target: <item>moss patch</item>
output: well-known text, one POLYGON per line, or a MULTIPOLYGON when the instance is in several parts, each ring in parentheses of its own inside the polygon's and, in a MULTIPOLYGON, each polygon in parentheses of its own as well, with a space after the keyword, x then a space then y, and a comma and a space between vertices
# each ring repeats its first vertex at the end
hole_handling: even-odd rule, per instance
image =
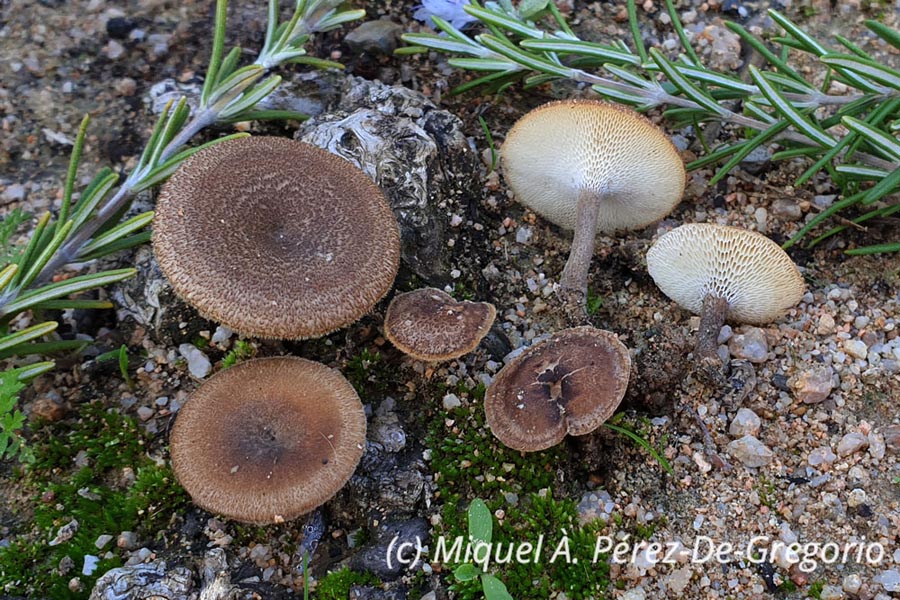
POLYGON ((105 409, 100 403, 80 407, 82 417, 75 425, 55 424, 41 432, 45 440, 34 445, 36 462, 25 475, 25 484, 35 492, 33 520, 30 531, 15 538, 9 547, 0 550, 0 589, 9 594, 66 599, 87 598, 95 580, 106 571, 122 564, 122 557, 113 540, 101 550, 94 544, 102 534, 116 536, 123 531, 134 531, 141 540, 165 527, 172 515, 181 511, 188 500, 167 466, 159 466, 146 455, 145 448, 148 440, 133 419, 105 409), (50 547, 49 542, 73 519, 78 522, 77 532, 68 540, 50 547), (86 554, 101 558, 92 576, 80 576, 86 554), (75 591, 69 590, 69 580, 76 576, 81 578, 82 587, 75 591), (124 483, 122 474, 127 467, 134 472, 134 483, 124 483), (59 567, 71 559, 71 568, 64 572, 59 567))

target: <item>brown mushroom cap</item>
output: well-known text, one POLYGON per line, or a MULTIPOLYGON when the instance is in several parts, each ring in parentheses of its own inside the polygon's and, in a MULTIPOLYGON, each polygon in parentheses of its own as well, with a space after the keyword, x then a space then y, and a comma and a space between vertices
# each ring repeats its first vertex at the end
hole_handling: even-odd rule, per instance
POLYGON ((613 414, 624 396, 630 375, 631 359, 627 349, 613 333, 589 327, 579 327, 561 331, 550 338, 529 348, 502 369, 486 391, 484 403, 487 423, 495 436, 508 447, 521 451, 537 451, 551 447, 562 441, 566 435, 584 435, 596 429, 613 414))
POLYGON ((357 393, 340 373, 319 363, 293 357, 247 360, 218 373, 197 389, 178 414, 170 439, 171 456, 176 477, 198 506, 238 521, 261 524, 281 522, 309 512, 331 498, 350 478, 362 456, 365 444, 366 418, 357 393))
POLYGON ((683 225, 661 236, 647 252, 648 271, 659 288, 680 306, 696 314, 701 314, 704 300, 708 295, 724 298, 728 305, 727 318, 737 322, 755 324, 770 323, 785 314, 788 309, 799 302, 804 293, 805 287, 802 276, 788 255, 773 241, 759 233, 730 226, 697 223, 683 225))
POLYGON ((685 170, 678 151, 662 131, 637 112, 614 104, 590 100, 567 100, 548 103, 529 112, 518 121, 509 133, 501 149, 505 177, 519 201, 558 226, 571 230, 575 229, 578 196, 586 189, 603 196, 595 230, 600 233, 639 228, 664 218, 680 200, 685 186, 685 170))
POLYGON ((152 243, 160 266, 178 295, 206 316, 242 334, 283 339, 297 339, 321 336, 356 321, 389 291, 398 270, 400 249, 398 224, 380 189, 366 176, 347 161, 311 145, 277 137, 249 137, 223 142, 198 152, 185 162, 163 187, 157 203, 152 243))
POLYGON ((448 294, 435 288, 425 288, 395 296, 386 311, 384 325, 386 338, 403 352, 419 360, 428 361, 441 361, 453 359, 473 351, 491 328, 496 316, 495 307, 489 303, 464 301, 457 301, 448 294))

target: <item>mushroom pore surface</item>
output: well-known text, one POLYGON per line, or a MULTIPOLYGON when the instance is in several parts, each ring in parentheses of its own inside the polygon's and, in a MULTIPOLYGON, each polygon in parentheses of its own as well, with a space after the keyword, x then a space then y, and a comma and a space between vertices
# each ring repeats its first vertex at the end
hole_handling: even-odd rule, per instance
POLYGON ((389 291, 399 265, 399 231, 394 215, 379 188, 351 163, 311 145, 275 137, 250 137, 224 142, 200 151, 185 162, 161 190, 154 223, 153 246, 160 265, 178 295, 208 317, 236 331, 253 336, 286 339, 318 337, 356 321, 389 291))
POLYGON ((366 420, 362 406, 353 388, 340 373, 321 364, 299 358, 281 357, 246 361, 217 374, 197 389, 179 413, 170 438, 173 467, 177 478, 196 504, 208 510, 242 522, 272 523, 290 519, 310 511, 331 498, 349 479, 362 455, 365 442, 366 420))
POLYGON ((531 347, 503 368, 486 391, 484 402, 487 422, 494 435, 510 448, 522 451, 536 451, 548 448, 562 441, 566 435, 584 435, 594 430, 613 414, 624 396, 630 375, 631 361, 627 348, 612 333, 590 327, 579 327, 561 331, 550 338, 531 347))
POLYGON ((682 159, 668 137, 647 119, 634 111, 605 102, 589 100, 566 100, 546 104, 528 113, 513 126, 501 149, 505 177, 519 201, 558 226, 571 230, 576 230, 578 198, 585 189, 602 197, 595 230, 601 233, 640 228, 661 219, 671 211, 681 198, 686 180, 682 159))
POLYGON ((661 290, 682 307, 696 314, 701 314, 706 296, 724 298, 727 303, 727 318, 737 322, 755 324, 767 324, 782 316, 801 299, 805 289, 803 278, 789 256, 773 241, 759 233, 734 227, 712 224, 685 224, 660 237, 647 253, 648 271, 661 290))

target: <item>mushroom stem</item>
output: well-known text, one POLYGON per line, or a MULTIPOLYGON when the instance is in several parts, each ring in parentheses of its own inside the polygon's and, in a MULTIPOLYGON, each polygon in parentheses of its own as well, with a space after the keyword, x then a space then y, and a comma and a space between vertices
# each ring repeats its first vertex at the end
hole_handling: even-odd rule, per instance
POLYGON ((721 379, 723 366, 717 351, 719 333, 725 321, 728 309, 728 303, 726 299, 717 295, 707 294, 704 299, 701 314, 701 318, 696 343, 696 358, 699 362, 704 373, 716 380, 721 379))
POLYGON ((563 289, 580 293, 579 303, 583 306, 587 299, 588 275, 590 265, 594 251, 598 217, 601 203, 602 195, 595 190, 583 189, 579 194, 576 217, 576 224, 569 256, 561 277, 560 284, 563 289))

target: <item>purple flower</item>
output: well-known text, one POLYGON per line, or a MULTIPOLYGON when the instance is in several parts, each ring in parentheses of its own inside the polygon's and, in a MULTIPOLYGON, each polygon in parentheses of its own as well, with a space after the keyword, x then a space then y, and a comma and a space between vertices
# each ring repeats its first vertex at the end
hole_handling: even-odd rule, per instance
POLYGON ((422 5, 415 10, 413 17, 417 20, 431 24, 433 24, 431 17, 437 16, 447 21, 455 28, 460 29, 477 19, 464 11, 464 6, 469 5, 469 0, 422 0, 422 5))

